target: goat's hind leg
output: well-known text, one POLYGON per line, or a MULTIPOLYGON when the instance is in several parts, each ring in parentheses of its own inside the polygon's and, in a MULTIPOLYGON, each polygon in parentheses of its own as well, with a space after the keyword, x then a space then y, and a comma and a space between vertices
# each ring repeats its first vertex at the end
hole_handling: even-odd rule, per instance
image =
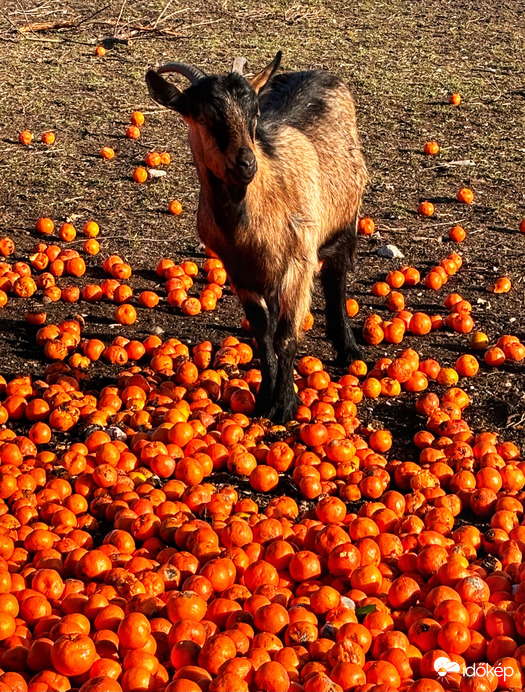
POLYGON ((325 257, 321 254, 323 265, 321 272, 321 278, 326 304, 327 335, 333 343, 337 352, 338 360, 346 364, 362 356, 349 323, 346 307, 346 279, 349 270, 353 268, 353 261, 357 240, 354 223, 339 236, 339 237, 331 247, 327 248, 325 257))
POLYGON ((254 332, 260 357, 262 379, 256 399, 255 415, 269 417, 273 408, 273 399, 277 374, 277 362, 274 347, 274 340, 277 318, 277 300, 266 301, 259 296, 251 293, 239 294, 247 318, 254 332))

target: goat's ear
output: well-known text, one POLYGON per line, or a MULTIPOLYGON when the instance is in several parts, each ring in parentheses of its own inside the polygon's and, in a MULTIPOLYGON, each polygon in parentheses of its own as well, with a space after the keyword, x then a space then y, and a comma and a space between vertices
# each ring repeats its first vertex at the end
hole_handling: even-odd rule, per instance
POLYGON ((149 70, 146 75, 146 81, 151 98, 159 104, 176 111, 183 115, 187 115, 187 98, 184 93, 153 70, 149 70))
POLYGON ((252 77, 249 81, 250 85, 255 92, 255 93, 259 94, 277 70, 281 61, 282 53, 280 50, 275 56, 271 63, 270 63, 261 71, 252 77))

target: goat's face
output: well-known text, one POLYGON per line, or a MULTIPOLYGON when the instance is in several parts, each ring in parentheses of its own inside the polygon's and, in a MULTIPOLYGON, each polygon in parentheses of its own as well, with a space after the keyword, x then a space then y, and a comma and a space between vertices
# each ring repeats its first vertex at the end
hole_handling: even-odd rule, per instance
POLYGON ((177 63, 160 68, 159 72, 175 71, 184 74, 193 83, 183 92, 162 78, 158 73, 151 70, 145 76, 151 96, 159 103, 179 112, 188 125, 190 132, 190 142, 198 169, 206 168, 228 185, 245 186, 252 181, 257 171, 257 159, 254 151, 255 135, 259 113, 258 95, 278 67, 280 56, 279 52, 275 59, 262 71, 248 80, 237 70, 228 74, 207 76, 195 67, 177 63))
POLYGON ((188 99, 189 114, 185 118, 190 129, 190 141, 194 150, 198 151, 206 167, 216 176, 229 185, 246 185, 251 182, 257 170, 257 162, 254 150, 255 130, 259 113, 259 105, 257 96, 245 78, 238 74, 232 73, 225 76, 205 78, 185 92, 188 99))

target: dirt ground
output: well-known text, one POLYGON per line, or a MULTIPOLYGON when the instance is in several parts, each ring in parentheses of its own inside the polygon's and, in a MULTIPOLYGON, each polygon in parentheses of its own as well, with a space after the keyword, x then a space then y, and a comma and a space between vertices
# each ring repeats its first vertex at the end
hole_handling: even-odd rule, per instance
MULTIPOLYGON (((524 283, 525 236, 517 228, 525 213, 525 175, 523 133, 525 121, 525 11, 520 1, 364 0, 353 2, 307 0, 301 2, 238 0, 149 1, 3 0, 0 5, 0 236, 9 235, 18 244, 16 258, 24 258, 36 241, 34 222, 40 215, 73 222, 78 227, 91 218, 101 225, 102 256, 118 251, 134 266, 133 289, 160 288, 153 269, 160 257, 201 258, 195 227, 198 187, 182 120, 150 102, 144 80, 145 69, 170 59, 193 62, 209 73, 229 70, 233 57, 243 54, 256 70, 282 49, 284 70, 323 68, 345 77, 354 87, 361 137, 371 176, 362 212, 374 218, 379 232, 369 239, 361 239, 355 276, 349 277, 348 291, 362 306, 352 325, 360 335, 363 316, 375 309, 386 316, 381 300, 370 295, 370 285, 406 262, 425 272, 453 249, 445 236, 452 224, 464 225, 468 238, 460 247, 465 267, 437 293, 420 286, 404 290, 408 309, 444 314, 443 301, 448 292, 458 292, 473 303, 476 325, 494 339, 507 332, 525 338, 524 283), (131 181, 131 172, 152 149, 173 153, 167 176, 140 186, 131 181), (124 135, 132 110, 143 110, 147 120, 140 141, 127 140, 124 135), (508 295, 490 295, 485 287, 501 275, 510 275, 514 286, 508 295), (406 259, 380 260, 375 250, 387 241, 400 247, 406 259), (72 26, 46 31, 20 31, 31 22, 67 22, 72 26), (454 195, 463 185, 473 188, 476 198, 472 206, 458 204, 454 195), (436 215, 422 220, 414 210, 423 199, 435 202, 436 215), (438 157, 425 157, 421 147, 432 138, 442 145, 438 157), (27 128, 35 134, 35 143, 26 148, 17 143, 18 132, 27 128), (48 129, 57 133, 56 143, 49 148, 40 143, 40 134, 48 129), (178 218, 167 213, 168 203, 176 197, 185 209, 178 218), (111 163, 98 157, 101 146, 114 147, 117 156, 111 163), (464 97, 459 108, 448 104, 448 93, 455 91, 464 97), (108 49, 104 58, 93 53, 99 43, 108 49)), ((494 370, 483 366, 478 376, 464 385, 474 401, 466 416, 476 430, 491 429, 523 445, 525 441, 525 372, 523 364, 494 370)), ((139 308, 138 324, 117 331, 126 335, 144 336, 156 327, 191 344, 206 338, 216 342, 226 334, 240 335, 241 312, 234 295, 227 295, 213 313, 184 318, 163 301, 155 311, 139 308)), ((34 330, 22 321, 26 303, 12 299, 0 314, 0 373, 42 372, 41 351, 34 346, 34 330)), ((409 394, 397 399, 369 402, 359 407, 363 420, 391 429, 397 439, 409 441, 418 427, 409 394)), ((468 337, 444 331, 402 342, 448 366, 467 348, 468 337)), ((73 311, 86 315, 88 335, 109 339, 116 335, 110 304, 78 304, 73 311)), ((312 308, 317 322, 301 344, 301 354, 312 353, 323 359, 333 374, 331 348, 324 338, 322 306, 317 290, 312 308)), ((397 346, 364 347, 367 362, 396 353, 397 346)), ((58 302, 47 307, 50 322, 72 313, 71 306, 58 302)), ((90 268, 80 284, 103 278, 98 257, 87 260, 90 268)), ((107 373, 103 366, 97 366, 95 382, 107 373)))

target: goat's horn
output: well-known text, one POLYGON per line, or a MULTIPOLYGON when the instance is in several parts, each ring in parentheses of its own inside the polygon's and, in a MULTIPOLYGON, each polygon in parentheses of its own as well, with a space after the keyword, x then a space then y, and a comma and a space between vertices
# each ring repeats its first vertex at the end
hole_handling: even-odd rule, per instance
POLYGON ((247 66, 248 62, 246 58, 242 57, 236 57, 233 62, 232 71, 233 73, 237 73, 241 75, 243 75, 243 71, 246 66, 247 66))
POLYGON ((173 72, 181 74, 187 78, 192 84, 196 84, 201 79, 206 77, 205 73, 195 66, 183 63, 169 63, 157 69, 158 74, 173 72))

